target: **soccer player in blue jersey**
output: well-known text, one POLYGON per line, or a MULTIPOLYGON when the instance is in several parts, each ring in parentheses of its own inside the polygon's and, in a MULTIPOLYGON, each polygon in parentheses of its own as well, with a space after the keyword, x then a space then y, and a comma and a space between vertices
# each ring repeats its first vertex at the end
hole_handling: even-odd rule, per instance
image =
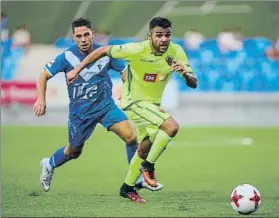
MULTIPOLYGON (((69 144, 60 148, 49 158, 42 159, 41 164, 41 170, 40 183, 44 191, 49 191, 53 175, 55 168, 61 166, 70 160, 78 158, 81 155, 83 147, 86 141, 90 136, 97 124, 100 123, 108 130, 113 132, 125 141, 127 150, 128 159, 129 163, 137 149, 137 138, 133 127, 122 110, 117 107, 112 97, 112 83, 108 73, 109 69, 113 69, 120 72, 124 70, 126 63, 106 56, 92 63, 85 68, 74 82, 68 85, 68 94, 70 99, 68 128, 69 132, 69 144)), ((85 18, 77 18, 72 23, 73 38, 76 44, 56 57, 54 60, 45 65, 45 69, 41 74, 37 84, 37 101, 35 102, 33 110, 35 115, 39 117, 46 113, 46 93, 47 81, 58 73, 63 72, 66 74, 80 64, 83 59, 91 52, 101 46, 93 44, 94 34, 92 30, 90 21, 85 18)), ((134 201, 141 202, 145 201, 134 191, 128 193, 124 196, 134 201)), ((154 191, 155 189, 145 184, 141 184, 140 187, 144 187, 154 191)), ((137 152, 148 153, 144 148, 137 152)), ((147 148, 143 142, 141 147, 147 148)))

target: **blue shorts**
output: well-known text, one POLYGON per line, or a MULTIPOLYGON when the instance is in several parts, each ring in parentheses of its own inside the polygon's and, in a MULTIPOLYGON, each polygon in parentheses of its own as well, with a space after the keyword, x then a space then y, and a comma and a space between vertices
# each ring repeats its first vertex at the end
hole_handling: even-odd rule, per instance
POLYGON ((127 120, 128 119, 124 112, 120 109, 116 106, 118 105, 113 104, 108 111, 107 111, 102 114, 95 117, 85 118, 86 119, 81 119, 77 116, 74 114, 69 117, 68 129, 69 135, 69 144, 73 146, 82 146, 85 142, 90 136, 94 130, 97 124, 101 123, 108 131, 111 125, 127 120))

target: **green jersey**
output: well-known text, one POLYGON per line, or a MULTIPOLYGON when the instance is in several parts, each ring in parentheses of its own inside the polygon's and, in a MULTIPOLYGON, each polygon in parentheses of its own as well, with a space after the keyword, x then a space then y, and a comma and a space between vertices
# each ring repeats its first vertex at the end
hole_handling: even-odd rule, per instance
POLYGON ((134 102, 137 101, 147 101, 151 102, 155 104, 160 104, 164 89, 169 79, 171 78, 172 70, 171 66, 167 63, 166 59, 171 58, 178 63, 183 64, 187 71, 193 72, 192 71, 189 65, 187 57, 180 45, 174 43, 170 43, 168 49, 165 53, 160 56, 153 54, 151 49, 150 42, 147 40, 142 42, 136 43, 129 43, 122 45, 114 45, 110 47, 110 57, 118 59, 123 59, 127 61, 127 79, 124 84, 122 89, 121 100, 121 104, 122 108, 126 108, 134 102))

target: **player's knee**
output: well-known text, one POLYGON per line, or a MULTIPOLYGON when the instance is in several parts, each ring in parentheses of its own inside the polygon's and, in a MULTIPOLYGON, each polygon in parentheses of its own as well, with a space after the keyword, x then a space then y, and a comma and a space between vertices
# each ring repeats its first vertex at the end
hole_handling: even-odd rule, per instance
POLYGON ((80 151, 78 151, 71 153, 71 159, 76 159, 81 155, 82 151, 81 149, 80 151))
POLYGON ((69 159, 76 159, 81 155, 82 151, 83 145, 78 147, 71 146, 67 146, 65 150, 64 151, 65 156, 69 159))
POLYGON ((138 149, 138 154, 140 158, 145 160, 146 159, 151 148, 152 143, 150 142, 149 137, 150 136, 146 136, 142 141, 139 146, 138 149))
POLYGON ((172 137, 176 136, 179 130, 179 126, 176 122, 175 125, 174 123, 170 130, 169 135, 171 137, 172 137))
POLYGON ((179 125, 177 123, 173 123, 173 124, 169 126, 168 131, 166 133, 171 137, 175 137, 179 130, 179 125))
POLYGON ((124 137, 124 141, 125 141, 127 145, 133 146, 137 144, 137 137, 134 131, 132 131, 124 137))
POLYGON ((149 151, 145 151, 144 149, 140 149, 139 147, 138 151, 138 155, 141 159, 145 160, 147 158, 148 154, 149 151))
POLYGON ((179 130, 179 126, 177 122, 172 118, 167 119, 163 124, 162 123, 161 129, 167 133, 169 135, 167 136, 173 137, 177 134, 179 130))

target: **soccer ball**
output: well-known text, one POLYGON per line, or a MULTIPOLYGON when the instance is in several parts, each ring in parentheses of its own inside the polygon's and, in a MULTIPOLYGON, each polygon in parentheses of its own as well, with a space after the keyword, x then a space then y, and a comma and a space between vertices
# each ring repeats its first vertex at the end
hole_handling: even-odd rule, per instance
POLYGON ((238 186, 232 191, 230 198, 231 205, 234 210, 239 213, 245 215, 251 214, 253 213, 260 207, 261 203, 261 196, 259 192, 256 187, 253 186, 248 184, 242 184, 238 186))

